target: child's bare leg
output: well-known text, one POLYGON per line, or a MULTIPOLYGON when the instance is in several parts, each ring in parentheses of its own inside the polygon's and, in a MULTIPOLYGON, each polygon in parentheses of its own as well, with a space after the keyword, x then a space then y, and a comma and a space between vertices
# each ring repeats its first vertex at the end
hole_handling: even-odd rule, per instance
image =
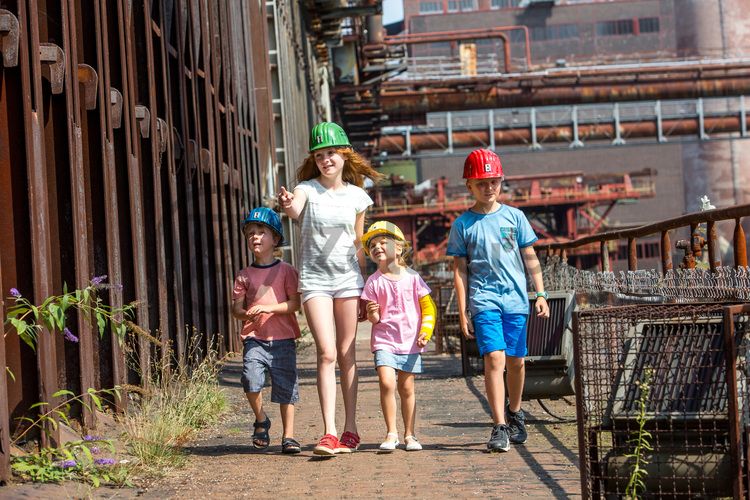
POLYGON ((283 438, 294 438, 294 421, 295 411, 294 404, 280 404, 280 408, 283 430, 283 438))
MULTIPOLYGON (((387 429, 387 433, 397 435, 398 434, 396 420, 396 372, 393 368, 386 366, 379 366, 377 369, 379 381, 381 406, 387 429)), ((387 440, 393 441, 397 440, 388 438, 387 440)))
POLYGON ((411 373, 400 371, 398 374, 398 390, 401 401, 401 408, 405 431, 404 436, 415 436, 415 430, 416 404, 414 387, 415 383, 415 375, 411 373))
POLYGON ((254 393, 250 392, 246 392, 245 394, 254 413, 256 422, 264 422, 267 416, 263 408, 262 392, 254 393))
POLYGON ((334 324, 332 299, 327 297, 313 297, 304 303, 305 314, 316 344, 317 354, 317 386, 324 423, 324 433, 336 435, 335 415, 336 389, 335 369, 336 355, 335 329, 334 324))
POLYGON ((336 344, 345 411, 345 420, 344 431, 357 433, 356 414, 358 379, 355 348, 356 344, 357 315, 359 302, 359 297, 334 299, 333 309, 336 327, 336 344))
POLYGON ((525 379, 525 365, 523 357, 506 356, 507 375, 506 375, 510 411, 515 412, 520 411, 524 383, 525 379))
POLYGON ((503 376, 503 372, 505 367, 505 355, 504 351, 494 351, 484 355, 485 385, 487 396, 491 411, 494 424, 505 424, 504 408, 505 392, 503 376))

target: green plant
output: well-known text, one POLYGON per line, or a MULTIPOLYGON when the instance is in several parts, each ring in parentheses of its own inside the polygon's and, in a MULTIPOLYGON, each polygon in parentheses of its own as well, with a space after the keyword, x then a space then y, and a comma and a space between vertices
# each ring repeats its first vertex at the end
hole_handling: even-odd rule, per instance
POLYGON ((644 376, 643 380, 637 383, 640 389, 640 395, 638 401, 638 411, 636 418, 638 429, 636 436, 632 438, 629 442, 633 447, 633 452, 625 456, 632 461, 631 469, 629 481, 626 487, 625 494, 627 498, 635 499, 640 497, 640 494, 646 490, 644 479, 648 473, 644 466, 648 464, 646 457, 647 452, 654 451, 650 443, 652 436, 645 428, 648 421, 647 411, 647 403, 650 391, 653 374, 653 368, 646 368, 644 371, 644 376))
POLYGON ((117 308, 105 305, 97 293, 100 289, 121 287, 121 285, 105 285, 106 275, 93 278, 87 287, 69 292, 64 284, 62 295, 51 295, 39 305, 34 305, 15 288, 11 288, 9 292, 14 304, 7 309, 4 337, 14 330, 20 338, 34 350, 39 332, 43 327, 61 332, 67 341, 78 342, 78 337, 66 326, 68 309, 72 308, 78 311, 83 319, 90 322, 95 319, 100 336, 104 334, 107 324, 111 323, 121 342, 124 338, 127 330, 126 320, 132 315, 135 304, 129 304, 117 308))
MULTIPOLYGON (((101 452, 100 445, 113 453, 114 447, 111 441, 88 435, 81 440, 69 441, 57 447, 43 447, 37 452, 11 458, 12 470, 22 478, 37 482, 58 482, 72 479, 87 482, 97 487, 104 482, 121 485, 129 483, 127 469, 110 457, 95 456, 101 452)), ((89 397, 98 410, 102 410, 102 395, 120 398, 119 388, 95 390, 90 388, 84 393, 78 395, 66 390, 57 391, 52 397, 70 396, 67 400, 42 413, 35 419, 28 417, 20 417, 20 421, 28 424, 24 430, 13 439, 13 444, 18 444, 30 430, 37 428, 44 432, 58 427, 58 420, 70 425, 68 413, 73 402, 77 402, 91 410, 84 398, 89 397)), ((49 404, 45 402, 38 402, 30 408, 43 408, 49 404)))

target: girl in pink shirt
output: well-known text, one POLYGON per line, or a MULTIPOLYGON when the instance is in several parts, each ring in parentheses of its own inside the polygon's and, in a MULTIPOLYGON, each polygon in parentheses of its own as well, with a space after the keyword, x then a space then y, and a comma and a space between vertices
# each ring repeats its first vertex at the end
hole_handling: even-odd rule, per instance
POLYGON ((435 306, 430 296, 430 289, 416 272, 407 266, 404 260, 408 247, 401 230, 395 224, 385 221, 379 221, 372 224, 362 239, 364 250, 378 266, 378 270, 368 279, 361 297, 367 301, 368 320, 372 323, 371 346, 379 379, 381 404, 387 428, 386 440, 379 446, 381 451, 392 452, 399 444, 396 420, 396 389, 399 393, 404 424, 405 448, 408 452, 420 450, 423 448, 415 436, 415 413, 414 374, 422 372, 421 353, 431 336, 435 325, 435 306))

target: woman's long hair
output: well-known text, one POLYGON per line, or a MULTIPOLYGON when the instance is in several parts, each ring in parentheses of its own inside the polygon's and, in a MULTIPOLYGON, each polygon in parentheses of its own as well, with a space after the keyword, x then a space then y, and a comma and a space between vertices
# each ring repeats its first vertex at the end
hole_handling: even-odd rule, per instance
MULTIPOLYGON (((374 182, 382 180, 385 176, 373 168, 365 158, 351 148, 336 148, 337 153, 345 159, 342 175, 343 181, 357 186, 363 188, 365 176, 374 182)), ((321 175, 314 158, 314 153, 311 153, 305 160, 297 171, 297 181, 300 182, 317 178, 321 175)))

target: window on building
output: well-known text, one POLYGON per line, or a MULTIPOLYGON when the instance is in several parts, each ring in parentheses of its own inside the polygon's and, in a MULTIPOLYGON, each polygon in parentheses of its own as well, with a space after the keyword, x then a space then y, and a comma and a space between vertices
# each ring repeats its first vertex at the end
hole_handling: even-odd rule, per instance
POLYGON ((556 25, 537 27, 532 27, 530 35, 533 41, 540 41, 557 40, 578 37, 578 26, 575 24, 562 24, 560 25, 556 25))
POLYGON ((442 13, 443 11, 442 5, 442 1, 433 1, 421 0, 419 4, 419 14, 427 14, 442 13))
POLYGON ((652 18, 641 18, 638 20, 639 28, 639 33, 654 33, 659 32, 660 26, 658 17, 654 17, 652 18))
POLYGON ((497 9, 515 7, 519 6, 522 0, 491 0, 491 9, 497 9))
POLYGON ((626 35, 634 33, 634 24, 632 19, 627 19, 623 20, 619 20, 596 22, 596 34, 599 36, 626 35))
POLYGON ((477 4, 476 0, 449 0, 448 5, 448 12, 464 12, 477 10, 477 4))

